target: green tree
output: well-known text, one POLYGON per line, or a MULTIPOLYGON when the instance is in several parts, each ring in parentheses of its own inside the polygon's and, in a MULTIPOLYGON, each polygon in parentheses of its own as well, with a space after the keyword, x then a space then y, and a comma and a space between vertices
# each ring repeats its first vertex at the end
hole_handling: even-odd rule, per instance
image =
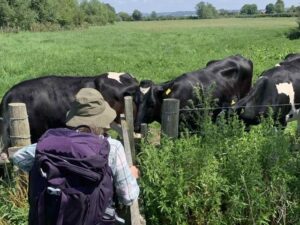
POLYGON ((151 20, 156 20, 157 18, 157 13, 154 11, 152 11, 150 15, 151 20))
POLYGON ((11 7, 7 1, 8 0, 0 0, 0 26, 3 27, 11 26, 12 24, 14 14, 14 10, 11 7))
POLYGON ((297 11, 298 7, 300 7, 300 6, 297 7, 296 8, 293 4, 291 7, 287 9, 287 12, 293 14, 297 14, 297 11))
POLYGON ((257 6, 256 4, 246 4, 241 8, 240 12, 241 14, 252 15, 256 14, 258 13, 257 6))
POLYGON ((140 21, 142 18, 142 14, 139 10, 135 9, 132 14, 132 16, 133 20, 140 21))
POLYGON ((37 14, 37 18, 38 22, 44 23, 47 22, 56 23, 58 15, 57 14, 58 4, 58 0, 31 0, 31 9, 33 9, 37 14))
POLYGON ((74 22, 76 15, 78 7, 79 7, 78 4, 77 0, 59 0, 57 6, 57 19, 58 23, 62 26, 69 26, 74 24, 74 22))
POLYGON ((114 23, 116 20, 116 13, 114 8, 109 4, 105 4, 106 9, 108 18, 108 22, 110 23, 114 23))
POLYGON ((29 30, 31 26, 36 20, 37 15, 30 7, 31 1, 29 0, 15 0, 13 5, 14 13, 13 19, 14 21, 14 26, 17 27, 18 27, 24 30, 29 30))
POLYGON ((131 21, 132 19, 132 18, 128 13, 124 12, 119 12, 118 15, 122 21, 131 21))
POLYGON ((73 22, 75 26, 79 26, 83 24, 85 20, 85 14, 83 10, 78 6, 75 11, 75 15, 73 21, 73 22))
POLYGON ((199 18, 201 19, 205 19, 216 18, 218 15, 218 13, 216 9, 212 4, 203 2, 199 2, 196 6, 196 12, 199 18))
POLYGON ((296 8, 298 9, 296 10, 297 12, 298 18, 297 23, 298 21, 298 29, 300 33, 300 6, 296 8))
POLYGON ((283 0, 277 0, 275 4, 275 12, 278 13, 283 13, 285 11, 284 4, 283 0))
POLYGON ((274 4, 270 3, 267 5, 266 6, 265 11, 266 9, 266 14, 273 14, 275 12, 275 8, 274 4))
POLYGON ((115 12, 113 8, 109 5, 105 4, 102 3, 97 0, 91 0, 89 1, 85 0, 81 2, 80 7, 83 12, 84 12, 85 16, 85 22, 92 24, 101 25, 105 25, 105 24, 114 22, 116 19, 115 12))

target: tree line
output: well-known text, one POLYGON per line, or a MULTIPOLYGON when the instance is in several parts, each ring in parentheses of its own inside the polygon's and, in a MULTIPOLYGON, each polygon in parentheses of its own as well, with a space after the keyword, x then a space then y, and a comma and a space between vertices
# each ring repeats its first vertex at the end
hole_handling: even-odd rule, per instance
POLYGON ((4 29, 39 30, 47 30, 72 27, 86 25, 104 25, 110 23, 114 23, 117 19, 115 10, 111 5, 102 3, 97 0, 84 0, 80 1, 76 0, 0 0, 0 27, 4 29))
POLYGON ((134 10, 133 14, 129 15, 128 13, 122 12, 118 13, 119 18, 124 21, 141 20, 153 20, 176 19, 208 19, 222 17, 252 17, 256 16, 257 17, 262 16, 260 17, 267 16, 284 16, 288 17, 293 16, 297 16, 300 10, 300 6, 292 6, 286 9, 285 5, 283 0, 277 0, 275 4, 271 3, 266 5, 265 9, 259 10, 256 4, 247 4, 243 5, 241 9, 236 11, 232 10, 228 10, 222 9, 218 10, 210 3, 202 1, 198 3, 195 7, 196 11, 194 16, 183 17, 169 16, 171 15, 165 16, 159 16, 154 10, 150 15, 144 16, 142 14, 138 9, 134 10))
MULTIPOLYGON (((188 19, 208 19, 222 17, 247 17, 270 16, 295 16, 298 14, 300 19, 300 7, 292 6, 286 10, 284 0, 277 0, 275 4, 271 3, 267 4, 264 11, 259 11, 256 4, 246 4, 238 11, 225 10, 223 9, 217 10, 212 4, 201 1, 195 7, 195 14, 187 17, 184 16, 160 15, 154 11, 150 14, 146 16, 140 11, 136 9, 130 14, 126 12, 120 12, 116 14, 115 10, 111 5, 103 3, 98 0, 0 0, 0 28, 7 31, 22 30, 40 31, 47 30, 51 30, 66 29, 80 26, 95 25, 104 25, 113 23, 116 21, 129 21, 152 20, 188 19)), ((300 31, 300 22, 298 19, 299 29, 300 31)))

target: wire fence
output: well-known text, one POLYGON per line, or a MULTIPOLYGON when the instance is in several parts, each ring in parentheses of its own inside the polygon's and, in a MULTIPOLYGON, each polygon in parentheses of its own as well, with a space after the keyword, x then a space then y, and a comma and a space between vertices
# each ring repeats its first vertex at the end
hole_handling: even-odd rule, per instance
MULTIPOLYGON (((200 107, 194 108, 183 108, 179 109, 180 112, 189 111, 195 111, 212 110, 216 110, 233 109, 251 108, 272 107, 276 107, 291 106, 292 108, 292 104, 288 103, 290 104, 274 104, 262 105, 244 106, 235 107, 235 106, 216 107, 204 107, 198 108, 200 107)), ((300 106, 300 103, 295 103, 294 106, 300 106)))
MULTIPOLYGON (((216 110, 225 111, 226 109, 230 109, 234 110, 246 108, 271 108, 290 107, 290 111, 294 111, 295 109, 297 114, 300 109, 300 103, 272 104, 266 104, 247 106, 237 106, 213 107, 202 107, 202 105, 198 104, 193 107, 189 108, 186 107, 182 108, 179 107, 179 99, 164 99, 162 110, 162 123, 161 121, 162 128, 162 132, 168 136, 173 138, 173 137, 177 138, 179 134, 178 131, 179 124, 188 122, 181 118, 180 114, 184 115, 186 112, 188 117, 190 115, 188 113, 208 111, 212 112, 216 110), (168 102, 169 106, 164 108, 164 104, 168 102)), ((199 130, 198 124, 196 124, 196 120, 192 122, 185 128, 188 130, 183 130, 183 133, 194 134, 203 133, 203 131, 199 130)), ((285 113, 289 116, 290 112, 285 113)), ((298 128, 300 131, 300 122, 298 128)), ((188 120, 191 118, 185 118, 188 120)), ((261 115, 261 113, 258 114, 261 115)))

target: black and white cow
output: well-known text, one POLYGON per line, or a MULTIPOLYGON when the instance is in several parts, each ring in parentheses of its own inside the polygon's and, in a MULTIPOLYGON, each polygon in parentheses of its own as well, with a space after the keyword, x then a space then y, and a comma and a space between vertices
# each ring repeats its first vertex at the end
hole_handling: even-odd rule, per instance
POLYGON ((279 63, 279 67, 281 65, 292 63, 296 66, 299 66, 300 58, 300 53, 293 53, 289 54, 285 57, 283 61, 279 63))
POLYGON ((234 108, 238 113, 241 119, 244 120, 247 125, 254 125, 260 123, 262 117, 268 116, 270 108, 272 109, 274 118, 281 124, 285 126, 287 122, 300 119, 300 58, 298 58, 289 61, 287 60, 283 61, 280 65, 265 71, 257 81, 247 96, 237 102, 234 108))
MULTIPOLYGON (((213 99, 215 99, 218 107, 226 107, 230 106, 233 100, 241 99, 243 97, 247 94, 251 87, 253 69, 253 65, 251 61, 239 55, 234 55, 221 60, 216 60, 209 62, 205 68, 184 74, 172 80, 155 86, 152 82, 147 81, 141 82, 141 91, 143 95, 140 100, 137 117, 134 130, 139 131, 141 123, 150 123, 154 121, 161 122, 161 111, 163 99, 168 98, 180 99, 180 108, 183 108, 189 104, 190 100, 197 101, 194 90, 196 86, 200 87, 203 92, 207 92, 211 89, 213 99)), ((221 110, 221 109, 213 111, 216 116, 221 110)))
MULTIPOLYGON (((110 106, 116 110, 118 116, 115 120, 118 122, 120 114, 124 112, 124 96, 134 96, 139 89, 138 81, 132 76, 126 73, 115 73, 111 72, 95 76, 83 77, 59 76, 48 76, 24 81, 12 87, 4 96, 1 103, 0 109, 2 119, 0 122, 0 130, 4 148, 9 145, 9 120, 8 103, 21 102, 26 104, 29 118, 31 136, 31 140, 33 143, 37 141, 40 136, 49 128, 64 127, 66 114, 70 107, 71 102, 73 101, 76 94, 80 89, 85 87, 94 88, 100 91, 110 106)), ((134 110, 136 113, 136 108, 134 105, 134 110)))

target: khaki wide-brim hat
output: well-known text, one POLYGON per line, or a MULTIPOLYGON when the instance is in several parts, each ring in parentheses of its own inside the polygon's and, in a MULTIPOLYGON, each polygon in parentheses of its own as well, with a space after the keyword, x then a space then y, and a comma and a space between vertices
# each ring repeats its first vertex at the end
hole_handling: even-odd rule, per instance
POLYGON ((95 89, 91 88, 81 88, 75 97, 75 101, 72 104, 70 109, 67 114, 66 119, 66 125, 70 127, 77 127, 81 125, 86 125, 92 127, 106 128, 110 128, 110 124, 113 122, 116 117, 116 113, 114 109, 112 109, 109 105, 104 99, 100 92, 95 89))

